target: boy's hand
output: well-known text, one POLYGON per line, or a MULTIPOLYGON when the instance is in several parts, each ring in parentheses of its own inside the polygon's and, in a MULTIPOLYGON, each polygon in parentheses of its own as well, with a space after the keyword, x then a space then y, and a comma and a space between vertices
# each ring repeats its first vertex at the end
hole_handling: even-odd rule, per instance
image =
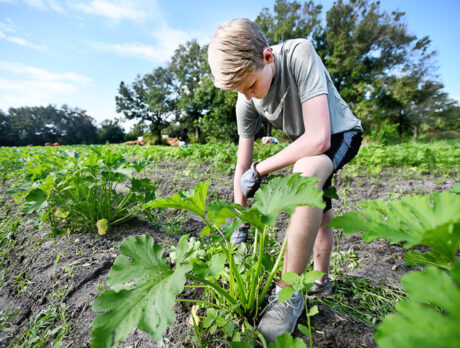
POLYGON ((242 192, 246 198, 252 198, 259 187, 262 181, 263 177, 259 176, 255 168, 258 162, 253 162, 251 166, 247 171, 243 173, 240 179, 240 187, 242 192))

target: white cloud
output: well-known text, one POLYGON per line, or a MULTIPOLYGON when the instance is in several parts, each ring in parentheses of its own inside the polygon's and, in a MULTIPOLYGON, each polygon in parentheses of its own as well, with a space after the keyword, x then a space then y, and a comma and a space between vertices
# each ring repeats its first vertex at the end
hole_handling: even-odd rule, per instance
POLYGON ((11 20, 7 18, 6 22, 0 22, 0 40, 5 40, 18 45, 26 47, 30 47, 40 51, 46 51, 47 47, 44 45, 37 45, 22 37, 18 36, 17 32, 19 32, 17 28, 11 20))
POLYGON ((65 80, 83 85, 88 84, 91 80, 90 78, 71 72, 59 73, 61 74, 49 72, 45 70, 37 68, 24 65, 20 63, 13 63, 4 61, 0 61, 0 70, 6 71, 13 74, 18 75, 22 75, 29 78, 36 80, 47 81, 60 81, 65 80))
POLYGON ((120 56, 134 58, 138 58, 147 60, 155 62, 162 62, 166 61, 169 57, 165 58, 161 52, 154 46, 147 45, 136 43, 132 43, 114 44, 99 42, 92 42, 91 45, 94 49, 98 51, 103 52, 113 53, 120 56))
POLYGON ((158 43, 158 47, 163 51, 166 56, 167 54, 167 60, 171 57, 175 50, 179 45, 184 43, 187 41, 192 39, 191 35, 181 30, 171 28, 164 23, 151 34, 156 38, 158 43))
POLYGON ((15 36, 8 35, 0 31, 0 40, 5 40, 18 45, 26 47, 30 47, 40 51, 46 51, 47 49, 48 48, 44 45, 38 45, 34 44, 23 38, 15 36))
POLYGON ((5 77, 5 73, 12 75, 12 78, 0 78, 0 105, 5 105, 11 107, 52 104, 56 103, 57 98, 64 96, 71 96, 84 86, 92 82, 89 78, 72 72, 56 73, 37 68, 24 65, 20 63, 13 63, 4 61, 0 61, 0 71, 3 71, 1 75, 5 77))
POLYGON ((55 0, 48 0, 47 2, 49 7, 55 11, 61 13, 65 13, 65 11, 63 7, 61 5, 59 1, 55 0))
MULTIPOLYGON (((90 2, 68 2, 69 6, 74 10, 93 15, 101 16, 112 21, 118 21, 126 19, 127 20, 142 21, 150 16, 151 11, 147 10, 146 4, 139 3, 138 1, 122 0, 115 1, 99 0, 94 0, 90 2)), ((156 1, 152 1, 149 5, 155 6, 156 1)))
POLYGON ((151 44, 139 43, 119 43, 117 44, 101 42, 91 42, 90 44, 92 48, 98 51, 111 53, 125 57, 142 59, 158 63, 164 63, 169 60, 178 46, 193 38, 190 33, 185 32, 181 30, 170 28, 163 20, 159 19, 157 22, 158 27, 152 33, 155 42, 151 44))
MULTIPOLYGON (((64 9, 61 5, 59 0, 23 0, 21 1, 27 4, 27 5, 41 10, 45 10, 49 8, 58 12, 63 13, 64 13, 64 9)), ((18 0, 0 0, 0 3, 4 2, 12 4, 18 2, 18 0)))
POLYGON ((30 6, 41 9, 45 9, 45 3, 41 0, 23 0, 24 2, 30 6))
MULTIPOLYGON (((0 30, 4 32, 12 33, 16 33, 17 29, 16 31, 15 26, 12 20, 8 18, 5 19, 5 20, 7 23, 0 22, 0 30)), ((3 0, 0 0, 1 1, 3 0)))

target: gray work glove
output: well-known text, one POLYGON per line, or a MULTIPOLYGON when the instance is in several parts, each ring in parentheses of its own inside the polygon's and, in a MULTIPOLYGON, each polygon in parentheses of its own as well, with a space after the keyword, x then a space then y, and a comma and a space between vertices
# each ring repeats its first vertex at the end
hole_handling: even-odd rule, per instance
POLYGON ((236 245, 240 245, 242 243, 247 241, 248 237, 248 233, 250 226, 249 224, 243 224, 237 228, 233 233, 231 237, 230 242, 236 245))
POLYGON ((253 162, 248 170, 244 172, 240 179, 240 187, 245 197, 248 198, 252 198, 259 187, 264 177, 259 176, 255 169, 255 165, 259 162, 253 162))

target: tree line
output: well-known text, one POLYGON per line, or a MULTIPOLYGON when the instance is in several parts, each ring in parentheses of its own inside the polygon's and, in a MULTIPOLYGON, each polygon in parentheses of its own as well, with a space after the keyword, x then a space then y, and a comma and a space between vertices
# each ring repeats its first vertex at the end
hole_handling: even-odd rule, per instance
POLYGON ((126 135, 118 120, 104 120, 100 126, 95 125, 95 120, 84 111, 78 108, 74 108, 64 105, 59 108, 52 105, 47 105, 49 106, 10 108, 7 114, 0 109, 0 146, 12 146, 43 145, 46 143, 57 143, 62 145, 81 144, 89 144, 118 143, 137 134, 130 134, 126 135))
MULTIPOLYGON (((457 102, 449 98, 436 74, 435 58, 436 53, 431 47, 431 41, 428 36, 420 38, 410 33, 405 22, 403 12, 395 11, 388 13, 380 8, 380 2, 362 0, 336 1, 325 14, 325 21, 321 20, 323 8, 312 0, 302 3, 295 1, 277 0, 273 9, 263 8, 255 21, 265 33, 270 44, 276 44, 292 38, 306 38, 311 41, 330 73, 339 92, 363 124, 366 133, 377 137, 385 134, 398 137, 411 136, 417 138, 421 131, 459 130, 460 108, 457 102)), ((237 93, 220 91, 213 86, 212 78, 207 61, 207 45, 201 46, 195 39, 178 47, 168 64, 142 76, 138 76, 132 83, 121 82, 116 99, 117 111, 124 114, 127 119, 137 119, 148 124, 151 132, 159 134, 167 125, 174 122, 195 130, 195 140, 210 141, 235 141, 237 136, 234 106, 237 93)), ((266 125, 264 132, 270 132, 270 125, 266 125)))

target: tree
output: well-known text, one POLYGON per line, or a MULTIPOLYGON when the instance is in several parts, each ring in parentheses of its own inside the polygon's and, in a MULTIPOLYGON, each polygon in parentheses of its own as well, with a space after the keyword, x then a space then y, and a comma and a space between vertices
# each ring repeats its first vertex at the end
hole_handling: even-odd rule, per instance
POLYGON ((5 113, 1 110, 0 111, 0 146, 11 146, 15 145, 15 140, 17 136, 14 132, 11 127, 11 118, 5 113))
POLYGON ((91 117, 87 115, 85 111, 77 108, 73 108, 63 105, 60 109, 52 105, 47 105, 49 106, 10 108, 7 115, 3 113, 0 117, 0 126, 6 130, 5 137, 2 137, 2 145, 25 145, 29 144, 42 145, 46 142, 57 142, 61 144, 87 144, 96 142, 96 128, 91 117))
POLYGON ((138 119, 142 122, 148 122, 152 133, 161 136, 161 129, 167 125, 171 116, 175 110, 176 100, 174 96, 172 81, 172 76, 170 70, 162 67, 160 67, 142 77, 138 76, 131 86, 127 85, 122 81, 119 87, 119 94, 116 98, 116 111, 123 114, 128 119, 138 119))
POLYGON ((197 91, 203 80, 210 77, 210 69, 207 62, 207 46, 201 47, 195 39, 187 42, 185 45, 180 45, 175 51, 168 68, 171 72, 173 76, 173 82, 177 99, 178 121, 191 128, 195 128, 195 139, 198 143, 200 131, 200 123, 204 114, 208 111, 208 104, 196 96, 197 91))
POLYGON ((148 126, 144 123, 143 122, 139 122, 139 123, 134 124, 130 131, 125 135, 125 140, 132 140, 144 135, 147 131, 148 130, 148 126))
POLYGON ((61 108, 56 116, 55 122, 58 126, 59 131, 61 135, 58 138, 58 142, 64 144, 94 144, 97 140, 97 129, 93 122, 95 122, 93 118, 86 114, 85 110, 76 107, 72 108, 66 105, 62 105, 61 108))
POLYGON ((459 103, 449 98, 443 109, 432 112, 428 117, 427 123, 430 128, 435 131, 445 130, 449 130, 460 131, 460 108, 459 103))
POLYGON ((238 138, 236 122, 236 118, 235 107, 237 96, 236 92, 223 91, 215 87, 212 80, 209 78, 204 78, 196 91, 195 96, 196 100, 203 102, 202 108, 207 110, 204 114, 200 125, 205 142, 236 142, 238 138))
POLYGON ((282 0, 276 0, 274 7, 274 14, 271 14, 269 8, 263 8, 261 12, 257 17, 255 21, 265 34, 270 44, 277 44, 285 41, 289 39, 302 38, 310 38, 314 41, 321 30, 321 24, 320 17, 322 5, 316 5, 311 1, 305 2, 302 6, 298 1, 289 2, 282 0))
POLYGON ((98 131, 98 139, 100 143, 107 143, 105 142, 114 143, 119 143, 123 141, 125 136, 124 131, 118 123, 118 120, 105 120, 101 123, 101 127, 98 131))

